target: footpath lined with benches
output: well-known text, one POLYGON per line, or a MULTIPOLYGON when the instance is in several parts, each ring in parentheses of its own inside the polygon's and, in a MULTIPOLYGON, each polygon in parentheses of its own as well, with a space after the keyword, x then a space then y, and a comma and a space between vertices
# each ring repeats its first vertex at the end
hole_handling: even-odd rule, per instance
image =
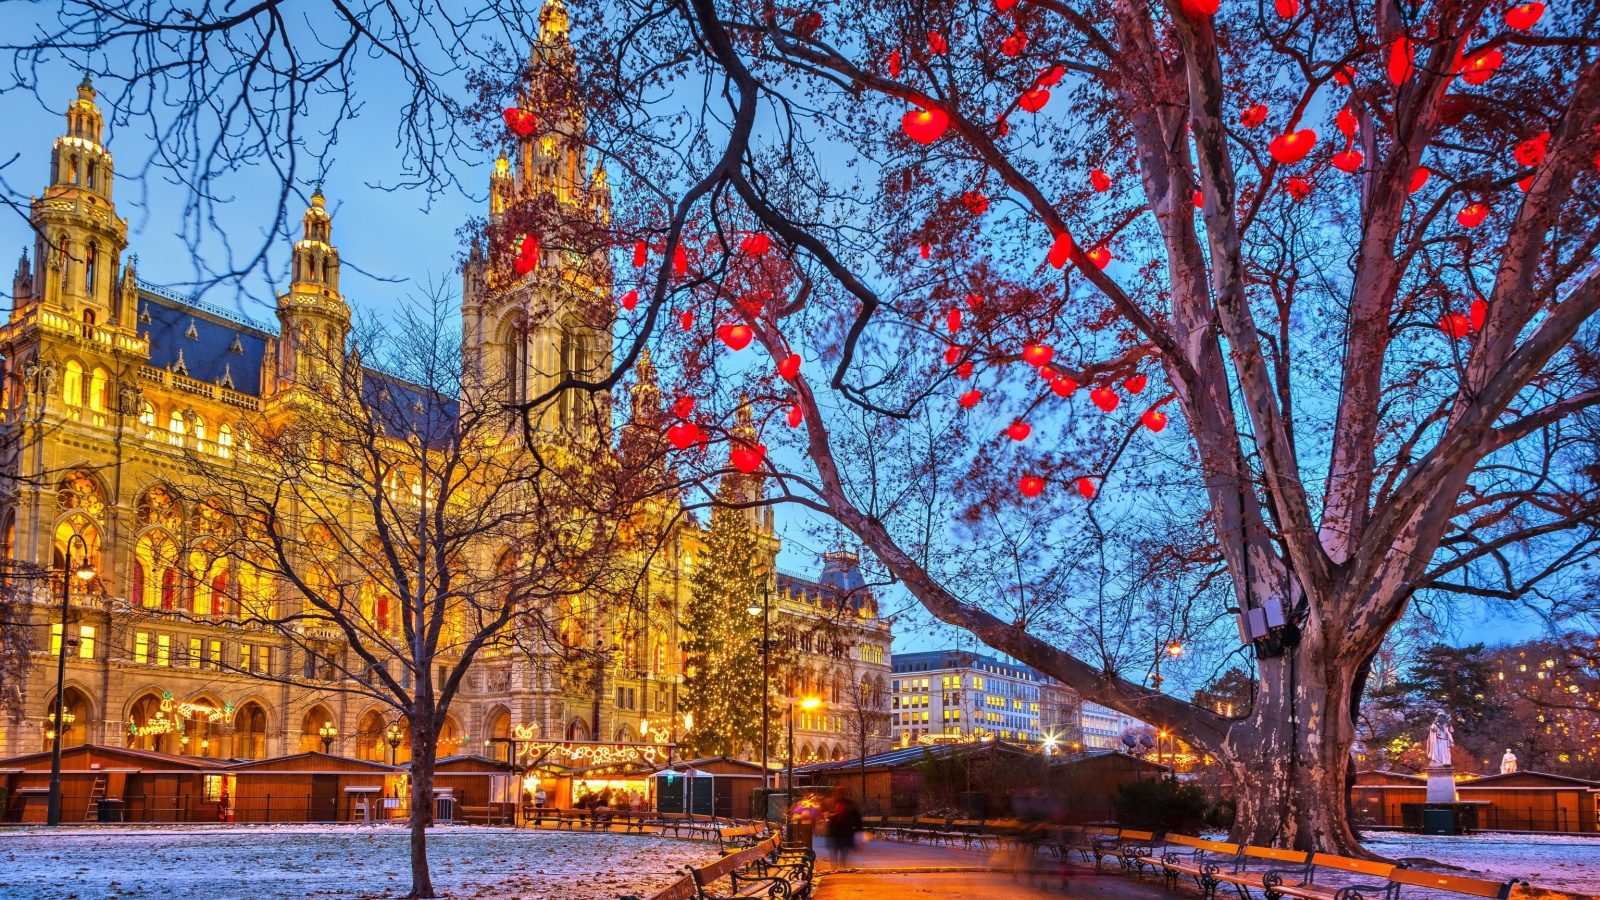
MULTIPOLYGON (((723 835, 724 855, 705 866, 688 868, 678 880, 650 896, 647 900, 734 900, 738 898, 764 897, 770 900, 807 900, 811 896, 815 873, 815 853, 809 848, 784 846, 776 834, 754 841, 758 829, 749 827, 739 834, 723 835), (747 837, 752 839, 748 846, 735 846, 747 837)), ((627 896, 621 900, 642 900, 636 896, 627 896)))

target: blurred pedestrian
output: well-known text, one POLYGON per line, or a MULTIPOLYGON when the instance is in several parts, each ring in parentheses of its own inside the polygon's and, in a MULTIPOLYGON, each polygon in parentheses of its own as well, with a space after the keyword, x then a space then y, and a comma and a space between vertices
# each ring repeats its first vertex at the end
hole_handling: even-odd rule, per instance
POLYGON ((831 803, 825 818, 828 839, 832 850, 835 869, 842 869, 848 866, 850 854, 855 848, 856 836, 862 829, 863 821, 859 809, 849 796, 844 786, 835 786, 831 803))

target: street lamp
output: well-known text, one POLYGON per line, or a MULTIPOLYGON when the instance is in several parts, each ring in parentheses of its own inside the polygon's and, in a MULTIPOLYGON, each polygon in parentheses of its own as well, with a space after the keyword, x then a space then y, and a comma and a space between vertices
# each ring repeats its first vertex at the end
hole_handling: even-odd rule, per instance
POLYGON ((82 545, 83 552, 74 574, 81 581, 85 583, 94 577, 96 569, 90 564, 88 543, 80 534, 74 533, 68 538, 63 561, 61 608, 61 636, 58 648, 58 668, 53 723, 51 772, 47 813, 47 824, 54 827, 60 823, 61 801, 61 759, 64 716, 64 683, 71 581, 67 576, 67 571, 73 569, 72 564, 74 541, 82 545))
POLYGON ((397 749, 402 741, 403 737, 398 720, 388 727, 385 736, 385 740, 388 744, 390 748, 391 766, 396 765, 396 759, 397 749))
POLYGON ((786 827, 787 841, 794 841, 793 825, 794 795, 794 711, 796 704, 806 710, 814 710, 822 704, 821 698, 811 697, 802 699, 791 698, 788 705, 786 802, 788 813, 786 817, 786 827))
POLYGON ((769 706, 768 699, 770 695, 770 576, 764 576, 762 597, 759 605, 754 599, 746 611, 753 616, 762 616, 762 628, 761 647, 763 676, 761 754, 763 789, 769 788, 769 706))
POLYGON ((319 728, 318 733, 323 745, 323 750, 324 754, 328 754, 333 740, 338 736, 338 731, 331 721, 327 721, 319 728))

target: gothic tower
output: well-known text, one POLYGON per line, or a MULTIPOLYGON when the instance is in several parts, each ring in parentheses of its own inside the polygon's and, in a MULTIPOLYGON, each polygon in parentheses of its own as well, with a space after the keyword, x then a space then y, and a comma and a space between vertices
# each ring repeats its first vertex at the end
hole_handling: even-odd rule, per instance
POLYGON ((314 384, 330 374, 336 377, 343 366, 347 338, 351 321, 351 310, 339 290, 339 255, 331 240, 331 217, 327 210, 325 197, 318 186, 303 217, 303 236, 293 247, 291 282, 288 291, 279 297, 277 313, 281 326, 281 337, 277 351, 276 376, 279 390, 314 384))
POLYGON ((40 304, 81 323, 85 329, 113 322, 132 329, 136 313, 120 289, 118 270, 120 258, 127 245, 127 222, 116 216, 113 200, 113 160, 102 143, 103 117, 95 102, 96 92, 86 74, 67 113, 67 132, 53 142, 51 169, 44 195, 33 199, 31 221, 37 234, 31 260, 25 252, 13 283, 13 322, 32 304, 40 304))
MULTIPOLYGON (((605 247, 589 251, 571 247, 562 235, 594 233, 609 223, 611 203, 605 169, 598 163, 591 168, 584 138, 587 121, 572 89, 576 74, 567 12, 561 0, 547 0, 540 14, 540 35, 532 50, 516 108, 534 116, 535 125, 527 136, 508 131, 507 145, 490 173, 490 245, 520 248, 526 236, 538 241, 539 250, 527 262, 516 268, 475 243, 463 271, 463 352, 481 366, 492 387, 509 404, 527 403, 569 376, 594 381, 609 374, 612 364, 610 263, 605 247)), ((595 397, 570 390, 535 413, 540 427, 550 431, 586 431, 596 426, 595 397)))

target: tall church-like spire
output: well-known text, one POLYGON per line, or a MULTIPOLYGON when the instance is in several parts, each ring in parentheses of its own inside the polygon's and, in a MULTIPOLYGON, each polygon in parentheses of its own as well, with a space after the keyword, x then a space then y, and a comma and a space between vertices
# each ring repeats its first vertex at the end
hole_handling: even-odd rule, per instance
POLYGON ((339 290, 340 274, 339 254, 331 241, 331 216, 326 207, 326 199, 319 185, 313 193, 303 219, 303 237, 294 244, 289 291, 279 297, 277 313, 282 333, 277 362, 279 387, 310 384, 342 368, 351 317, 350 309, 339 290))

